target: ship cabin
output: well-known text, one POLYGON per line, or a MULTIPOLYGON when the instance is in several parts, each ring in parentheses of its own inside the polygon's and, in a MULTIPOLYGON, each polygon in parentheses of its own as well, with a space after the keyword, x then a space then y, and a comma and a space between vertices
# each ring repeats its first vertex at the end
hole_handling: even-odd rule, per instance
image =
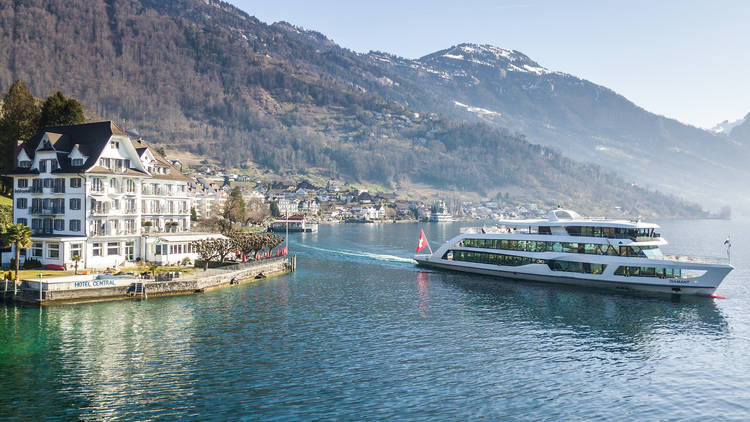
POLYGON ((498 228, 483 228, 479 229, 469 228, 463 230, 464 235, 457 246, 462 247, 531 252, 553 252, 650 258, 657 259, 663 256, 659 247, 667 243, 656 231, 659 225, 637 221, 584 218, 569 210, 558 209, 550 211, 548 219, 498 221, 498 228))

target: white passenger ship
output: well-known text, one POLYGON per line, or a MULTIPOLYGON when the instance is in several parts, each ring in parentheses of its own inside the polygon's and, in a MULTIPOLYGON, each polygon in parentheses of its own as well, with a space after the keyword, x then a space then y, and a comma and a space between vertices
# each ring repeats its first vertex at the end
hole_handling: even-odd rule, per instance
POLYGON ((497 228, 467 228, 432 254, 419 254, 414 257, 419 265, 517 279, 626 290, 710 296, 733 268, 730 264, 685 257, 672 257, 663 255, 659 247, 668 243, 655 231, 659 225, 636 221, 583 218, 573 211, 558 209, 549 212, 548 219, 500 221, 497 228))

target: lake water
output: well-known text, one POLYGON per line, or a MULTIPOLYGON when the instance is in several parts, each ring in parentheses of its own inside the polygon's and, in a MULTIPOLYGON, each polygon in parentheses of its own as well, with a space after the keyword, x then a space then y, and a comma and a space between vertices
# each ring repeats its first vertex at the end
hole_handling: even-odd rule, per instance
MULTIPOLYGON (((722 240, 731 232, 734 270, 716 293, 729 297, 725 300, 649 297, 422 270, 409 261, 421 226, 414 224, 321 226, 320 233, 292 235, 291 251, 298 254, 297 273, 201 295, 43 308, 0 307, 0 419, 249 420, 468 420, 740 420, 750 420, 750 291, 750 223, 735 221, 663 221, 661 233, 671 242, 665 252, 723 257, 722 240)), ((423 226, 434 247, 456 234, 461 223, 423 226)))

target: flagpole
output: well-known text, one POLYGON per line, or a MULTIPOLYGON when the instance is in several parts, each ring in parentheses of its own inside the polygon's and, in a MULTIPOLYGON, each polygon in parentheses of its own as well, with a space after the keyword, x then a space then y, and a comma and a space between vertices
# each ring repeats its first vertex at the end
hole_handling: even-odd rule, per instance
POLYGON ((430 252, 430 256, 431 254, 432 256, 433 252, 431 248, 429 240, 428 240, 425 235, 425 237, 428 249, 430 252))
POLYGON ((285 242, 285 255, 288 254, 288 232, 289 234, 288 228, 289 230, 288 223, 289 225, 288 216, 288 204, 287 204, 285 212, 286 218, 285 217, 286 223, 285 242))
POLYGON ((731 233, 727 238, 727 250, 728 262, 731 266, 731 233))

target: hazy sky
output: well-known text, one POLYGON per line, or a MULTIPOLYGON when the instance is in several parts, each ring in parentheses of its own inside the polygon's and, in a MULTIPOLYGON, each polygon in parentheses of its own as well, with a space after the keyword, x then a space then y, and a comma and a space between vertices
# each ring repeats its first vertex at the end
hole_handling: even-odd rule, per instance
POLYGON ((379 50, 414 59, 461 42, 486 43, 523 52, 548 69, 566 72, 609 87, 647 110, 702 127, 710 127, 721 121, 739 119, 750 111, 750 1, 653 1, 630 0, 626 1, 484 0, 478 1, 406 0, 347 1, 319 0, 229 0, 233 4, 267 23, 283 20, 324 34, 342 46, 360 52, 379 50))

